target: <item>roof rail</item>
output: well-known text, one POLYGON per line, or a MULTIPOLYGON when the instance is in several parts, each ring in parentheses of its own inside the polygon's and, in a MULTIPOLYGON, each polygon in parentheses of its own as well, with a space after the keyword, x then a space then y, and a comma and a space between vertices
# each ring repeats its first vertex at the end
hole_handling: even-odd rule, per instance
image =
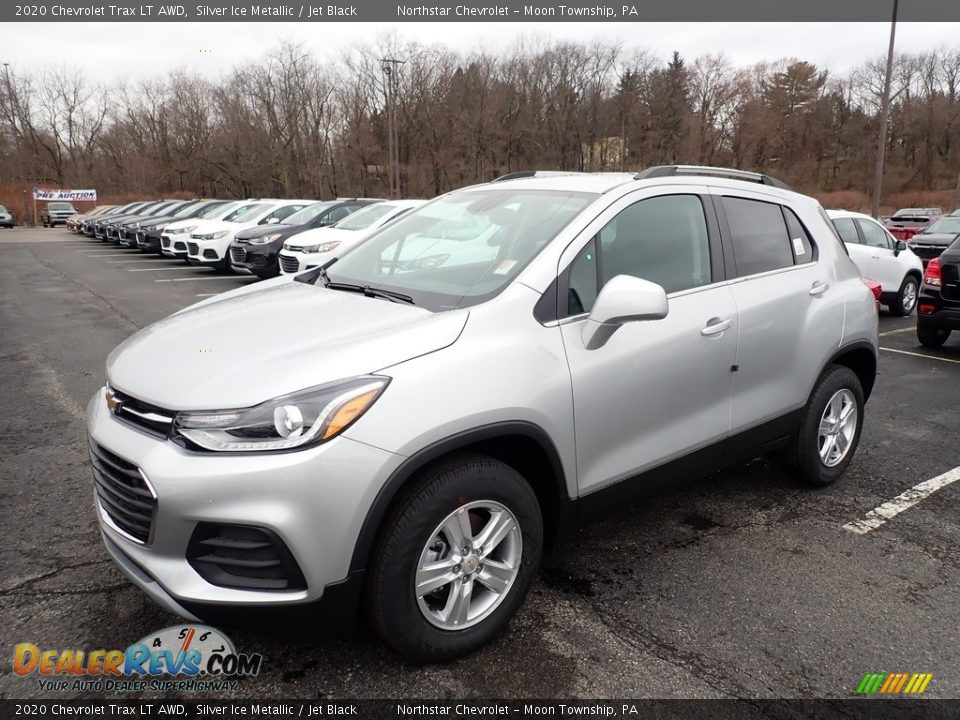
POLYGON ((498 182, 518 179, 540 177, 551 177, 581 175, 585 173, 575 171, 553 170, 526 170, 511 172, 493 179, 491 182, 498 182))
POLYGON ((757 183, 789 190, 791 189, 787 184, 776 178, 764 174, 742 170, 707 166, 683 165, 662 165, 648 168, 636 174, 634 179, 646 179, 663 177, 686 176, 704 176, 717 177, 757 183))

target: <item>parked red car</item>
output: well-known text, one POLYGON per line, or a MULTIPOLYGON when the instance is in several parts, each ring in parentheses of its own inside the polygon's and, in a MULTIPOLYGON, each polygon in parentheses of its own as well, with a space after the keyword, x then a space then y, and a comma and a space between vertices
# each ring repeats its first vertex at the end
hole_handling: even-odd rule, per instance
POLYGON ((885 222, 885 227, 898 240, 907 241, 943 214, 941 208, 905 208, 899 210, 885 222))

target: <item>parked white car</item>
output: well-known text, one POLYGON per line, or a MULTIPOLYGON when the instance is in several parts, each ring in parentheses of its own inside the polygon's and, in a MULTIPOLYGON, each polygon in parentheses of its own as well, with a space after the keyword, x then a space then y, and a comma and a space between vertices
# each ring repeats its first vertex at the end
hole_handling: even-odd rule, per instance
POLYGON ((887 306, 892 314, 899 316, 909 316, 916 307, 919 287, 923 274, 922 260, 904 242, 896 239, 876 220, 865 214, 839 210, 828 210, 827 212, 853 260, 864 276, 875 280, 881 284, 881 303, 887 306))
POLYGON ((161 234, 161 251, 163 255, 169 257, 186 259, 188 253, 187 242, 190 233, 200 226, 210 221, 218 221, 231 214, 239 207, 253 201, 232 201, 224 205, 214 206, 192 218, 170 223, 164 228, 161 234))
POLYGON ((230 268, 228 247, 238 231, 261 225, 280 223, 287 217, 317 200, 292 200, 266 199, 248 202, 242 205, 218 221, 210 221, 197 226, 189 235, 187 260, 192 264, 209 266, 221 270, 226 270, 230 268))
POLYGON ((280 269, 282 274, 292 274, 321 265, 334 257, 342 254, 370 236, 380 228, 408 211, 425 203, 425 199, 387 201, 368 206, 350 215, 333 226, 309 230, 291 237, 284 245, 279 254, 280 269))

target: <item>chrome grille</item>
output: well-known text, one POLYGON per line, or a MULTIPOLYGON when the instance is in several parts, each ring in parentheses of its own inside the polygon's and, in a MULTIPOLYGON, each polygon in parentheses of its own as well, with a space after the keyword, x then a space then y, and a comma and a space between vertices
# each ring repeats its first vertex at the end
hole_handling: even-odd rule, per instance
POLYGON ((150 433, 163 437, 167 437, 173 424, 175 413, 136 399, 109 386, 107 392, 108 405, 116 417, 150 433))
POLYGON ((188 251, 190 255, 199 255, 199 244, 192 242, 187 243, 188 251))
POLYGON ((137 542, 144 544, 149 542, 157 502, 155 493, 142 473, 135 465, 123 459, 90 440, 89 447, 98 503, 104 519, 113 527, 137 542))
POLYGON ((233 263, 243 263, 246 259, 246 249, 241 247, 230 247, 230 258, 233 263))
POLYGON ((299 260, 295 257, 284 255, 280 255, 279 258, 281 269, 286 273, 295 273, 299 271, 299 260))
POLYGON ((142 231, 136 231, 135 238, 138 245, 145 243, 145 233, 142 231))

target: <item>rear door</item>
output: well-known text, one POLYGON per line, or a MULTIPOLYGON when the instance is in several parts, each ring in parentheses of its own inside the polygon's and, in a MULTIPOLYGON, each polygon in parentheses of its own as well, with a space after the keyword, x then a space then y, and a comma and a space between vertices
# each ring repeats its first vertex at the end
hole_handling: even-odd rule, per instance
POLYGON ((775 196, 746 190, 730 192, 717 188, 715 198, 726 242, 727 264, 735 278, 730 285, 740 318, 739 348, 733 385, 731 431, 735 434, 777 419, 788 419, 789 414, 805 405, 807 393, 821 370, 823 360, 838 348, 842 337, 844 316, 843 303, 835 301, 835 270, 819 262, 816 244, 795 213, 775 196))
POLYGON ((859 227, 864 243, 863 247, 870 255, 870 263, 871 272, 868 276, 880 282, 882 293, 897 293, 903 280, 904 272, 903 267, 894 253, 894 238, 884 229, 874 221, 866 219, 859 218, 855 221, 859 227))

